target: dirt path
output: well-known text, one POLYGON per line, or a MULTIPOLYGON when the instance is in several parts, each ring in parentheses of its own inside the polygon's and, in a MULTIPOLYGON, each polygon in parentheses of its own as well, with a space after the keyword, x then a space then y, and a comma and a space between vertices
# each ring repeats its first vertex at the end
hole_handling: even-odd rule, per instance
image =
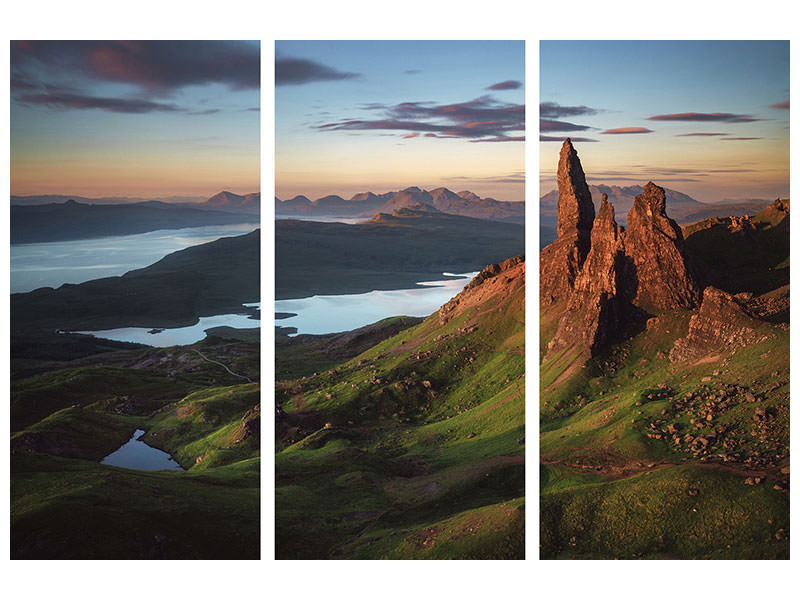
POLYGON ((572 464, 560 458, 549 456, 541 456, 540 465, 554 465, 581 472, 589 472, 615 480, 634 476, 646 472, 654 471, 658 469, 681 466, 695 466, 703 468, 730 472, 745 477, 749 476, 772 477, 779 471, 779 466, 771 469, 752 469, 740 464, 725 464, 713 462, 683 461, 639 461, 622 464, 600 464, 596 465, 582 464, 572 464))
POLYGON ((229 367, 222 363, 218 361, 209 358, 199 351, 195 349, 193 351, 206 361, 220 366, 224 368, 230 375, 243 379, 250 383, 254 383, 249 377, 235 373, 229 367))

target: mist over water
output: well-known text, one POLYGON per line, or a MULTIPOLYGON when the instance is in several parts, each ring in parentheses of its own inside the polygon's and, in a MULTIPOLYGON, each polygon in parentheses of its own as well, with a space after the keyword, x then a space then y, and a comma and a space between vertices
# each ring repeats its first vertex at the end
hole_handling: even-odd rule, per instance
POLYGON ((276 215, 274 220, 297 220, 328 223, 334 223, 355 224, 364 222, 369 220, 372 217, 354 217, 332 216, 318 216, 296 215, 276 215))
POLYGON ((121 275, 131 270, 149 266, 172 252, 225 237, 243 235, 257 228, 258 224, 236 224, 153 231, 140 234, 58 242, 10 245, 11 267, 11 293, 26 292, 42 287, 58 287, 66 283, 75 284, 101 278, 121 275))
POLYGON ((297 313, 293 317, 277 320, 275 324, 284 327, 296 327, 298 334, 323 334, 352 330, 388 317, 401 316, 427 317, 458 293, 478 272, 454 275, 446 272, 442 275, 459 278, 437 281, 419 282, 420 288, 385 291, 373 291, 361 294, 314 296, 309 298, 280 300, 275 302, 275 311, 281 313, 297 313))

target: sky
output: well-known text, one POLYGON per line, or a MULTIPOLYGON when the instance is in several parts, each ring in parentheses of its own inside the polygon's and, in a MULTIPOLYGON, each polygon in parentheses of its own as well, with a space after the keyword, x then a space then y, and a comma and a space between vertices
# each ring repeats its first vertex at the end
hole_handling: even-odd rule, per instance
POLYGON ((180 196, 207 198, 225 189, 239 194, 259 191, 260 176, 260 48, 258 42, 197 41, 11 41, 11 195, 65 194, 92 197, 125 196, 150 198, 180 196))
POLYGON ((312 199, 335 193, 347 199, 362 191, 381 193, 415 186, 431 189, 444 186, 454 191, 470 190, 482 196, 508 201, 524 201, 524 43, 520 41, 277 41, 276 48, 275 132, 276 195, 283 200, 302 194, 312 199))
POLYGON ((555 176, 562 139, 571 136, 590 184, 629 185, 643 184, 650 180, 662 186, 683 192, 703 202, 758 198, 769 200, 789 196, 789 43, 777 41, 593 41, 581 42, 541 41, 540 52, 540 189, 542 194, 556 188, 555 176))

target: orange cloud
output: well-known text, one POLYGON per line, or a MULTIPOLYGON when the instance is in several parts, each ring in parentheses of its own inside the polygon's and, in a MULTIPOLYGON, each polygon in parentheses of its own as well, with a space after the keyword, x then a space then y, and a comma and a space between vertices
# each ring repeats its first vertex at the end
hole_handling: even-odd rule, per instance
POLYGON ((616 128, 607 130, 602 132, 602 134, 631 134, 650 133, 654 131, 648 128, 640 127, 623 127, 621 128, 616 128))

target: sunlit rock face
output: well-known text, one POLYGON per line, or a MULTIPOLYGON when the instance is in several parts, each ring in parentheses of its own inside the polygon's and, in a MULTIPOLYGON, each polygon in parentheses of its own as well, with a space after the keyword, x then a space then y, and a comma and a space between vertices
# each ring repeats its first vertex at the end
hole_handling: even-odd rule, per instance
POLYGON ((540 302, 545 306, 568 299, 573 289, 575 280, 589 251, 591 244, 591 231, 595 214, 591 196, 579 158, 570 140, 566 139, 561 149, 557 177, 559 193, 558 208, 557 240, 545 248, 540 254, 540 302))
POLYGON ((634 303, 648 310, 660 311, 681 308, 694 308, 699 304, 700 291, 686 259, 684 240, 680 227, 666 215, 666 201, 664 189, 650 182, 646 185, 643 193, 637 196, 628 215, 628 228, 624 236, 625 252, 631 258, 635 273, 635 282, 630 283, 636 287, 634 303))

